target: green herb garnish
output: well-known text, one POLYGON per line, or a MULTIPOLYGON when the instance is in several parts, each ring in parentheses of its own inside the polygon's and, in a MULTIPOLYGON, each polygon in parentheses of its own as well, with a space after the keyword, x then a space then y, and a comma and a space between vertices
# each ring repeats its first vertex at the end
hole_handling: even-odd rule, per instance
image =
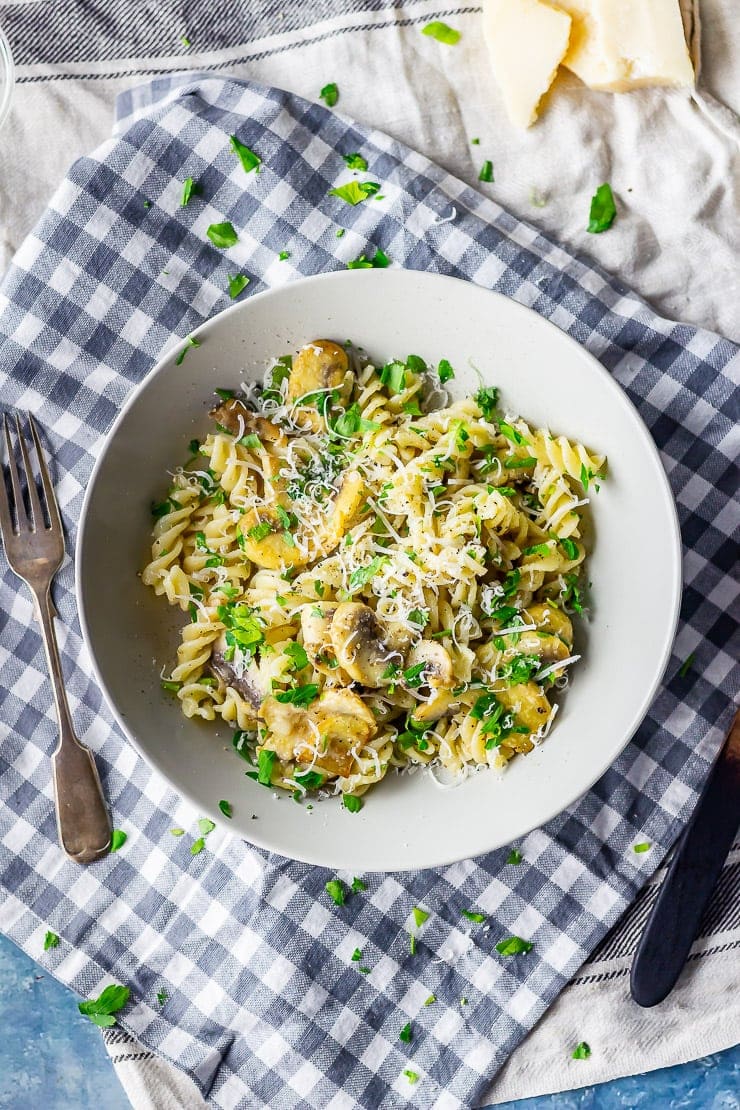
POLYGON ((240 295, 250 282, 250 278, 242 274, 228 275, 228 289, 230 298, 235 299, 240 295))
POLYGON ((200 340, 195 339, 193 336, 187 336, 185 345, 178 355, 175 361, 176 365, 181 365, 184 360, 187 353, 190 348, 195 348, 200 346, 200 340))
POLYGON ((113 829, 111 835, 110 851, 111 853, 119 850, 126 842, 128 838, 127 834, 123 831, 119 829, 113 829))
POLYGON ((337 84, 334 82, 329 82, 320 91, 319 96, 326 104, 330 108, 336 105, 339 97, 339 92, 337 84))
POLYGON ((365 158, 360 154, 356 152, 351 152, 342 156, 348 168, 354 170, 363 172, 368 169, 368 164, 365 158))
POLYGON ((430 916, 431 913, 417 906, 413 906, 412 912, 416 926, 419 927, 425 923, 430 916))
POLYGON ((248 529, 247 536, 256 542, 260 542, 272 533, 272 525, 266 521, 262 521, 248 529))
POLYGON ((378 192, 380 188, 379 183, 370 181, 362 182, 353 180, 343 185, 330 189, 328 195, 331 196, 336 196, 352 206, 355 206, 378 192))
POLYGON ((498 394, 499 392, 497 387, 481 387, 475 395, 475 400, 483 415, 487 421, 491 421, 494 416, 496 408, 498 404, 498 394))
POLYGON ((441 384, 445 384, 446 382, 455 378, 455 372, 450 362, 446 358, 439 361, 438 370, 438 376, 441 384))
POLYGON ((367 884, 362 880, 358 878, 353 878, 351 886, 352 893, 357 893, 361 891, 365 891, 367 888, 367 884))
POLYGON ((230 135, 230 145, 232 150, 239 159, 244 170, 248 173, 254 170, 259 170, 262 160, 257 154, 239 140, 235 135, 230 135))
POLYGON ((424 26, 421 30, 421 33, 432 38, 441 43, 449 45, 457 45, 462 33, 441 21, 432 21, 424 26))
POLYGON ((275 695, 277 701, 284 704, 291 704, 302 707, 308 705, 318 697, 319 693, 319 688, 317 684, 307 683, 309 684, 299 685, 286 690, 277 692, 275 695))
POLYGON ((200 854, 204 850, 205 846, 205 839, 201 837, 195 840, 191 845, 190 850, 190 854, 194 856, 200 854))
POLYGON ((283 653, 292 659, 292 670, 301 670, 307 666, 309 662, 308 656, 303 645, 296 642, 291 642, 284 648, 283 653))
POLYGON ((511 956, 522 953, 525 954, 531 951, 533 944, 517 936, 511 936, 503 940, 496 944, 496 949, 502 956, 511 956))
POLYGON ((197 823, 200 832, 202 836, 206 836, 216 828, 215 824, 212 820, 205 818, 200 818, 197 823))
POLYGON ((171 835, 176 837, 180 837, 184 835, 185 831, 183 828, 178 827, 174 827, 169 830, 171 835))
POLYGON ((196 183, 192 177, 188 177, 184 180, 181 198, 181 206, 187 206, 192 197, 193 196, 200 192, 200 186, 196 183))
POLYGON ((231 819, 233 816, 233 809, 232 805, 229 801, 225 800, 220 800, 218 804, 220 812, 227 818, 231 819))
POLYGON ((695 654, 693 651, 682 664, 678 672, 679 676, 682 678, 686 677, 686 676, 691 669, 695 661, 695 654))
POLYGON ((349 592, 352 593, 356 592, 366 585, 378 572, 387 560, 387 556, 375 556, 367 566, 358 568, 351 573, 349 581, 349 592))
POLYGON ((359 797, 347 794, 343 794, 343 807, 352 813, 357 813, 362 809, 364 804, 363 800, 359 797))
POLYGON ((361 949, 356 947, 350 959, 354 962, 360 962, 363 958, 363 954, 361 949))
POLYGON ((261 784, 267 786, 271 785, 271 779, 273 766, 278 757, 276 752, 268 749, 262 749, 258 754, 258 777, 257 781, 261 784))
POLYGON ((647 842, 644 842, 633 845, 633 849, 635 853, 640 854, 644 853, 650 850, 651 844, 647 842))
POLYGON ((572 1054, 572 1059, 586 1059, 590 1057, 591 1053, 591 1049, 587 1042, 583 1041, 577 1045, 572 1054))
POLYGON ((517 865, 521 864, 523 860, 523 856, 519 850, 515 848, 510 853, 505 862, 509 865, 517 865))
POLYGON ((122 1009, 130 999, 130 988, 116 984, 112 984, 105 988, 97 999, 88 1000, 78 1003, 78 1011, 89 1018, 91 1022, 100 1027, 113 1027, 116 1023, 116 1019, 113 1015, 122 1009))
POLYGON ((437 1001, 436 995, 432 994, 424 1001, 424 1006, 429 1006, 433 1004, 437 1001))
POLYGON ((412 1034, 411 1023, 409 1022, 402 1028, 399 1034, 399 1039, 404 1043, 410 1043, 412 1039, 412 1034))
POLYGON ((591 233, 600 233, 610 228, 616 216, 617 212, 611 188, 607 182, 598 187, 591 201, 587 231, 591 233))
POLYGON ((483 163, 478 176, 479 181, 489 183, 494 182, 493 167, 492 160, 485 160, 483 163))
POLYGON ((235 245, 238 241, 238 236, 231 222, 226 221, 209 225, 206 231, 207 236, 214 246, 220 249, 225 249, 235 245))
POLYGON ((408 1079, 410 1084, 416 1084, 419 1079, 419 1075, 414 1071, 410 1069, 404 1069, 403 1074, 408 1079))
POLYGON ((478 923, 482 923, 486 921, 486 915, 479 912, 473 911, 463 910, 462 915, 472 922, 478 923))
POLYGON ((325 889, 336 906, 341 906, 345 904, 347 893, 347 889, 344 883, 338 879, 328 881, 325 885, 325 889))
POLYGON ((43 948, 45 952, 59 945, 60 939, 59 935, 51 931, 46 931, 43 948))

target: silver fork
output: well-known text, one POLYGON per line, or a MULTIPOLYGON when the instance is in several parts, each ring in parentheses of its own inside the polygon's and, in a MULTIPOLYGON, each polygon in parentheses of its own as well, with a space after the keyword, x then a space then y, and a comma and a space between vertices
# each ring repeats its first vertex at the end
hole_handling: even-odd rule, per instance
POLYGON ((92 754, 80 743, 75 734, 66 695, 54 624, 56 614, 50 594, 51 583, 64 557, 64 535, 54 491, 44 459, 36 427, 30 413, 28 419, 37 460, 43 497, 39 494, 20 420, 16 413, 15 423, 21 470, 26 484, 30 515, 24 503, 21 476, 14 452, 8 415, 3 418, 12 496, 9 500, 4 474, 0 467, 0 529, 10 567, 28 586, 33 594, 36 616, 41 628, 58 717, 60 738, 52 757, 58 832, 61 845, 69 857, 79 863, 88 863, 107 853, 111 840, 111 826, 96 766, 92 754))

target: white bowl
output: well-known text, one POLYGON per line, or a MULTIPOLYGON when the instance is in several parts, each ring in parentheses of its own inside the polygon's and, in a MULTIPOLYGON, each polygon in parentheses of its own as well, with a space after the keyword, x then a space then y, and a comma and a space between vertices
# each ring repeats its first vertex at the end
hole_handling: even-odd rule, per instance
POLYGON ((94 470, 83 510, 77 553, 77 584, 83 630, 102 688, 117 719, 137 751, 203 813, 224 824, 217 803, 224 798, 234 805, 229 829, 257 845, 289 857, 348 871, 411 869, 443 865, 509 844, 559 813, 584 793, 620 754, 647 711, 669 658, 680 600, 680 540, 672 496, 653 441, 628 399, 603 367, 578 344, 533 312, 509 299, 455 279, 410 270, 332 272, 254 296, 207 322, 196 333, 201 342, 178 367, 174 361, 181 342, 154 368, 121 411, 94 470), (210 427, 207 411, 216 387, 236 388, 242 380, 261 377, 269 360, 319 336, 354 341, 378 361, 415 352, 431 363, 447 357, 456 369, 453 396, 475 392, 481 381, 500 386, 503 404, 532 422, 577 439, 609 457, 609 477, 592 501, 595 542, 589 565, 594 605, 589 623, 579 622, 576 643, 584 658, 571 671, 571 685, 549 738, 529 756, 515 758, 502 775, 484 770, 455 788, 441 789, 428 774, 390 775, 368 795, 361 813, 348 813, 336 799, 316 803, 312 811, 247 779, 226 727, 184 719, 175 700, 160 689, 160 668, 172 665, 182 615, 142 585, 136 573, 149 558, 150 502, 161 499, 169 471, 187 456, 187 443, 210 427))

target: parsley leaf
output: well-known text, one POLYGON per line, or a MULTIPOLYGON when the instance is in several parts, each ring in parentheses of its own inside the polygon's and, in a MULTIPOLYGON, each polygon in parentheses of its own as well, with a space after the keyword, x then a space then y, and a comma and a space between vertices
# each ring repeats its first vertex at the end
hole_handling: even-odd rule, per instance
POLYGON ((328 107, 332 107, 337 103, 339 96, 339 92, 337 84, 334 82, 329 82, 320 90, 319 97, 325 102, 328 107))
POLYGON ((235 245, 238 241, 238 236, 230 220, 225 222, 210 224, 206 231, 207 236, 214 246, 220 249, 225 249, 235 245))
POLYGON ((439 361, 438 370, 438 374, 440 383, 445 384, 446 382, 455 378, 455 373, 453 368, 447 359, 443 359, 439 361))
POLYGON ((527 941, 517 936, 511 936, 503 940, 496 944, 496 949, 502 956, 510 956, 522 953, 527 954, 533 947, 532 942, 527 941))
POLYGON ((196 183, 192 177, 188 177, 183 181, 183 186, 180 204, 184 207, 187 206, 192 197, 201 191, 200 186, 196 183))
POLYGON ((509 865, 518 865, 522 863, 523 857, 521 853, 518 849, 514 848, 510 853, 505 862, 509 865))
POLYGON ((325 885, 325 889, 336 906, 341 906, 345 904, 347 893, 347 889, 344 883, 338 879, 328 881, 325 885))
POLYGON ((457 44, 461 36, 460 32, 441 21, 432 21, 424 26, 421 30, 421 33, 434 39, 438 42, 449 45, 453 45, 457 44))
POLYGON ((419 1079, 419 1075, 414 1071, 410 1069, 404 1069, 403 1074, 408 1079, 410 1084, 416 1084, 419 1079))
POLYGON ((111 835, 110 853, 114 852, 120 849, 127 841, 127 834, 119 829, 113 829, 111 835))
POLYGON ((367 885, 364 881, 356 877, 352 879, 351 889, 353 893, 357 893, 361 891, 365 891, 367 889, 367 885))
POLYGON ((254 170, 259 170, 262 160, 257 154, 239 140, 235 135, 230 135, 230 145, 232 150, 238 157, 244 170, 248 173, 254 170))
POLYGON ((292 660, 291 670, 301 670, 307 666, 309 661, 308 656, 303 645, 296 642, 290 642, 283 650, 283 654, 289 656, 292 660))
POLYGON ((233 809, 232 805, 229 801, 225 800, 220 800, 218 804, 220 810, 223 815, 227 818, 231 819, 233 816, 233 809))
POLYGON ((47 931, 45 935, 43 949, 46 951, 59 945, 60 939, 59 935, 51 931, 47 931))
POLYGON ((169 997, 168 993, 164 990, 160 990, 156 995, 157 1001, 160 1006, 163 1006, 169 997))
POLYGON ((390 263, 389 257, 378 247, 374 256, 369 259, 362 253, 357 259, 347 262, 346 268, 351 270, 356 269, 383 268, 387 268, 390 263))
POLYGON ((413 906, 412 912, 416 926, 419 927, 425 923, 430 916, 430 912, 422 909, 417 906, 413 906))
POLYGON ((437 1001, 436 995, 432 994, 424 1001, 424 1006, 429 1006, 433 1004, 437 1001))
POLYGON ((363 172, 368 169, 368 164, 365 158, 360 154, 356 152, 351 152, 342 156, 348 168, 363 172))
POLYGON ((205 818, 200 818, 197 823, 200 832, 202 836, 206 836, 216 828, 215 824, 212 820, 205 818))
POLYGON ((498 425, 500 433, 512 442, 517 445, 529 444, 529 441, 516 429, 511 425, 505 421, 501 420, 498 425))
POLYGON ((114 1014, 122 1009, 130 999, 130 988, 116 984, 112 984, 105 988, 97 999, 91 999, 78 1003, 79 1012, 90 1019, 93 1023, 101 1027, 110 1027, 116 1024, 114 1014))
POLYGON ((247 536, 256 542, 260 542, 272 533, 272 525, 267 521, 262 521, 248 529, 247 536))
POLYGON ((308 683, 307 684, 299 685, 286 690, 275 693, 275 697, 278 702, 285 704, 292 704, 298 706, 305 706, 317 699, 319 692, 318 684, 308 683))
POLYGON ((191 845, 190 851, 191 855, 197 855, 201 853, 205 847, 205 839, 201 837, 195 840, 191 845))
POLYGON ((399 1039, 404 1043, 410 1043, 412 1039, 412 1033, 411 1024, 409 1021, 401 1030, 399 1034, 399 1039))
POLYGON ((356 947, 350 959, 354 962, 358 962, 362 961, 363 957, 362 950, 356 947))
POLYGON ((250 282, 250 278, 242 274, 228 275, 228 289, 230 298, 235 299, 240 295, 250 282))
POLYGON ((491 421, 494 415, 494 411, 498 403, 498 394, 499 392, 497 387, 481 387, 475 395, 475 400, 483 415, 487 421, 491 421))
POLYGON ((463 910, 462 915, 472 922, 478 923, 482 923, 486 921, 486 915, 479 912, 463 910))
POLYGON ((349 592, 352 593, 356 592, 366 585, 378 572, 383 565, 387 560, 387 556, 375 556, 368 565, 358 568, 351 573, 349 581, 349 592))
POLYGON ((343 795, 343 807, 352 813, 357 813, 362 809, 364 804, 363 800, 359 797, 347 794, 343 795))
POLYGON ((494 182, 493 165, 491 160, 485 160, 479 172, 478 179, 483 182, 489 183, 494 182))
POLYGON ((201 346, 200 341, 191 336, 186 337, 186 344, 178 355, 175 361, 175 365, 181 365, 183 362, 188 351, 191 347, 195 348, 201 346))
POLYGON ((591 1049, 587 1042, 583 1041, 577 1045, 572 1054, 572 1059, 586 1059, 590 1057, 591 1053, 591 1049))
POLYGON ((563 549, 568 559, 573 560, 577 559, 579 554, 579 549, 577 544, 570 538, 565 537, 558 539, 558 542, 563 549))
POLYGON ((679 677, 684 678, 690 671, 695 661, 695 654, 693 651, 682 664, 678 672, 679 677))
POLYGON ((587 231, 591 233, 600 233, 610 228, 616 216, 617 212, 611 188, 607 182, 598 187, 591 201, 587 231))
POLYGON ((262 749, 258 754, 258 782, 263 785, 270 786, 273 766, 278 757, 276 752, 268 749, 262 749))
POLYGON ((635 853, 640 854, 644 853, 650 850, 651 844, 647 842, 644 842, 633 845, 633 849, 635 853))
POLYGON ((370 181, 362 182, 353 180, 343 185, 330 189, 328 195, 331 196, 336 196, 352 206, 355 206, 365 200, 379 191, 380 187, 379 183, 370 181))
POLYGON ((401 393, 406 387, 406 364, 395 360, 384 365, 379 373, 381 384, 386 386, 391 394, 394 395, 401 393))

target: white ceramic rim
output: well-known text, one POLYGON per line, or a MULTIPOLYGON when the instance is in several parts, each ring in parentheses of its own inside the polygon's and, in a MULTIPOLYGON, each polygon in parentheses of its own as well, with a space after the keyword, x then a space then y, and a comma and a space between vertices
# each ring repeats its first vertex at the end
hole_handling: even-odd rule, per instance
MULTIPOLYGON (((525 312, 531 312, 558 336, 558 342, 569 343, 579 358, 587 357, 617 404, 626 407, 654 465, 656 484, 661 489, 671 525, 673 560, 664 570, 671 580, 672 614, 666 626, 662 649, 652 681, 635 711, 618 752, 605 753, 603 762, 585 785, 581 782, 573 792, 563 796, 534 822, 528 817, 519 826, 512 824, 509 837, 505 842, 493 844, 479 855, 519 840, 534 829, 542 827, 567 809, 588 792, 622 753, 644 719, 660 685, 670 658, 679 617, 682 594, 682 553, 680 529, 675 502, 657 447, 639 413, 622 388, 601 363, 572 337, 530 308, 495 291, 473 286, 491 296, 510 301, 525 312)), ((83 555, 89 518, 88 509, 97 478, 108 450, 129 410, 152 377, 165 371, 172 361, 173 352, 170 347, 127 398, 105 438, 105 443, 93 467, 82 507, 75 553, 75 585, 81 629, 92 664, 94 676, 119 727, 139 756, 169 783, 175 791, 199 812, 221 823, 222 816, 215 807, 174 782, 143 749, 122 716, 100 671, 92 643, 82 587, 83 555)), ((268 289, 222 311, 192 331, 194 337, 205 337, 218 328, 225 317, 245 311, 251 302, 284 295, 285 285, 268 289)), ((362 866, 362 872, 414 870, 452 865, 465 857, 452 853, 427 864, 414 862, 389 868, 362 866)), ((300 278, 288 285, 293 289, 311 283, 330 283, 348 277, 344 270, 300 278)), ((308 837, 305 852, 296 852, 289 857, 308 864, 326 867, 334 866, 312 851, 308 837)), ((283 855, 270 840, 261 837, 259 828, 249 838, 235 831, 246 843, 283 855)), ((385 274, 399 271, 361 270, 363 281, 383 281, 385 274)), ((468 281, 447 275, 429 274, 437 281, 470 286, 468 281)))

